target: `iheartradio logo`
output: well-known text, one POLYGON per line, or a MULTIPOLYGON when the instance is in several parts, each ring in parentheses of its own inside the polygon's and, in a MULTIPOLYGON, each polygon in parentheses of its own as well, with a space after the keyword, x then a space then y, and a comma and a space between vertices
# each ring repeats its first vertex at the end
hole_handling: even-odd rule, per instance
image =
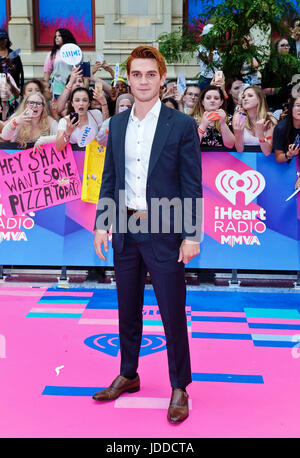
POLYGON ((245 205, 247 205, 251 202, 262 192, 265 187, 265 180, 262 174, 261 174, 255 170, 248 170, 240 174, 233 170, 224 170, 217 175, 215 183, 217 188, 220 193, 234 205, 236 205, 236 196, 238 192, 243 192, 245 197, 245 205))

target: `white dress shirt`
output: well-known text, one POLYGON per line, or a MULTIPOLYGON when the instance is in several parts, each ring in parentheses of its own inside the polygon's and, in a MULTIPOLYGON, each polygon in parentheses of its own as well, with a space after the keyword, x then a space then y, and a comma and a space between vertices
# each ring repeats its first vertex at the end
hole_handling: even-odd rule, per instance
POLYGON ((129 118, 126 132, 125 143, 125 203, 128 208, 139 210, 147 210, 146 191, 147 177, 151 150, 154 136, 161 108, 161 102, 159 98, 153 107, 141 121, 134 115, 135 109, 135 103, 133 106, 129 118))

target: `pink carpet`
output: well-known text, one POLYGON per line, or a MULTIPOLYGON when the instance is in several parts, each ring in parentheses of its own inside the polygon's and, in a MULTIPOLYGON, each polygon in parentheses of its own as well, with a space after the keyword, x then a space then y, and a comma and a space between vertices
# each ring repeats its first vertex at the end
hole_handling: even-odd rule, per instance
MULTIPOLYGON (((288 313, 281 307, 282 317, 270 318, 270 308, 263 319, 263 302, 244 306, 235 312, 225 304, 231 304, 231 296, 224 294, 224 309, 200 309, 206 300, 205 292, 198 291, 188 294, 187 313, 192 362, 193 382, 188 388, 191 415, 182 425, 170 426, 166 418, 170 392, 164 336, 161 326, 160 318, 152 291, 147 292, 144 309, 144 335, 142 343, 139 372, 141 379, 141 389, 138 393, 122 395, 117 401, 102 404, 92 400, 92 394, 107 386, 119 372, 118 318, 114 291, 107 289, 71 289, 24 287, 2 283, 0 287, 0 437, 38 437, 129 438, 133 437, 148 438, 300 437, 300 405, 299 386, 300 364, 300 315, 297 307, 289 306, 288 313), (252 329, 251 323, 261 327, 252 329), (271 330, 268 325, 277 325, 271 330)), ((299 294, 294 294, 298 302, 299 294)))

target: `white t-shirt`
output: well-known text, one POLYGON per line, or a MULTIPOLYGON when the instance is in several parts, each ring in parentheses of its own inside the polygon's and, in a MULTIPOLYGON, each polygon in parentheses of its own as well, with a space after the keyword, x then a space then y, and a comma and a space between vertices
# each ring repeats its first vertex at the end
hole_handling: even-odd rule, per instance
POLYGON ((98 143, 106 146, 107 142, 109 127, 111 118, 106 118, 108 119, 104 120, 98 134, 97 139, 98 143))
POLYGON ((213 78, 214 74, 214 71, 218 69, 220 67, 221 63, 221 58, 219 52, 216 50, 213 51, 213 56, 212 60, 213 64, 213 68, 209 68, 201 59, 199 56, 199 52, 200 53, 206 54, 207 58, 209 55, 209 51, 203 45, 199 45, 197 52, 196 50, 196 55, 199 59, 200 69, 200 75, 205 77, 208 78, 213 78))
MULTIPOLYGON (((7 141, 13 142, 17 142, 18 141, 20 129, 22 128, 22 125, 18 125, 15 130, 14 128, 13 134, 11 134, 10 124, 8 121, 4 127, 2 133, 2 138, 7 141)), ((49 135, 54 137, 53 141, 55 141, 55 137, 57 133, 58 129, 58 125, 57 121, 49 117, 49 135)), ((13 117, 9 118, 13 120, 13 117)), ((36 140, 31 140, 34 141, 36 140)))
POLYGON ((297 40, 296 45, 297 58, 300 60, 300 41, 298 41, 297 40))
MULTIPOLYGON (((87 112, 89 123, 82 127, 77 127, 72 133, 70 139, 70 143, 76 143, 80 147, 84 147, 90 143, 96 138, 99 130, 102 124, 102 114, 100 110, 95 109, 93 110, 88 110, 87 112)), ((58 124, 58 131, 65 130, 67 126, 67 122, 66 118, 61 118, 58 124)))
POLYGON ((251 134, 247 128, 244 128, 244 145, 247 146, 255 146, 260 145, 259 139, 251 134))

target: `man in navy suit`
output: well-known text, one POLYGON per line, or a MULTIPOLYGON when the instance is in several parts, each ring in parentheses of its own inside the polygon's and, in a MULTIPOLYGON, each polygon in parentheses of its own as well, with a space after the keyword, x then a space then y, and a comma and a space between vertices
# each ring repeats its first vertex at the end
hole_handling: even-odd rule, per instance
POLYGON ((94 248, 101 259, 106 260, 103 250, 108 251, 109 212, 107 202, 114 201, 116 215, 113 230, 114 265, 118 297, 121 362, 120 374, 109 387, 95 394, 92 398, 98 401, 114 400, 125 392, 133 393, 140 389, 140 380, 137 371, 142 334, 144 291, 147 272, 149 272, 157 300, 165 332, 172 394, 167 417, 170 423, 178 423, 187 418, 189 412, 186 386, 192 381, 185 307, 186 303, 185 264, 200 253, 200 229, 199 206, 202 196, 200 143, 195 121, 190 117, 161 103, 159 95, 166 78, 166 66, 164 58, 157 49, 149 46, 141 46, 133 50, 127 62, 127 77, 135 102, 132 108, 111 118, 107 146, 105 163, 95 225, 94 248))

